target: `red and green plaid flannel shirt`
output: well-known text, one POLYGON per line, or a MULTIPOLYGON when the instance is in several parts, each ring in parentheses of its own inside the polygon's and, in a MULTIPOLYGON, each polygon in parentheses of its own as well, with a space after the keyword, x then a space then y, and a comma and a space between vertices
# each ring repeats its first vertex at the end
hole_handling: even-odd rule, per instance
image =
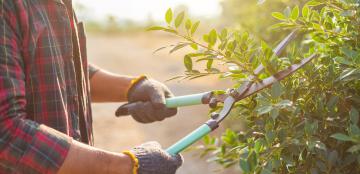
POLYGON ((89 77, 97 70, 92 67, 88 67, 86 56, 85 37, 82 24, 77 22, 72 9, 71 0, 0 0, 0 173, 55 173, 63 163, 69 149, 71 137, 92 145, 92 126, 89 89, 89 77), (86 130, 83 134, 82 128, 86 130))

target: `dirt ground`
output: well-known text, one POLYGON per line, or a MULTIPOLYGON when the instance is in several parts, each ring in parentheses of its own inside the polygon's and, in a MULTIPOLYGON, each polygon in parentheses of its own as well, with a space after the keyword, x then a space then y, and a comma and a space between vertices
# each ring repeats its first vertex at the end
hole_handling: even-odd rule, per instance
MULTIPOLYGON (((182 63, 182 52, 169 55, 167 51, 163 51, 156 54, 151 53, 156 49, 174 42, 174 38, 162 35, 154 34, 144 32, 138 33, 115 35, 110 35, 88 34, 87 38, 88 46, 88 55, 90 62, 100 67, 115 73, 130 75, 138 75, 145 74, 160 81, 164 81, 174 76, 181 74, 184 70, 182 63)), ((121 103, 110 103, 108 104, 93 104, 95 142, 95 146, 112 151, 119 151, 133 147, 147 141, 158 141, 166 148, 203 123, 207 120, 207 106, 196 106, 181 108, 177 116, 173 117, 162 122, 149 124, 139 124, 130 117, 115 118, 114 112, 121 103)), ((230 84, 224 84, 213 78, 203 78, 203 79, 179 82, 174 81, 166 83, 176 95, 182 95, 207 91, 214 89, 223 89, 230 84)), ((228 170, 224 172, 219 165, 206 162, 206 158, 199 158, 196 151, 182 153, 184 154, 185 162, 177 174, 201 174, 210 173, 229 174, 237 172, 228 170)), ((221 129, 214 133, 220 133, 221 129)))

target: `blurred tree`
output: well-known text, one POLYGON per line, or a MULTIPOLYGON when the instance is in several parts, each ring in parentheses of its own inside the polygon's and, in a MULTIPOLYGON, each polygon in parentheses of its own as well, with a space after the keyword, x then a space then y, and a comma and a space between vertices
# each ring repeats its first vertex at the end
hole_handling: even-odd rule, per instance
POLYGON ((120 30, 120 27, 116 17, 113 15, 109 15, 107 16, 106 25, 106 31, 109 33, 114 33, 120 30))
POLYGON ((272 12, 280 9, 284 9, 288 6, 302 5, 306 0, 271 0, 265 1, 233 0, 225 0, 221 2, 223 11, 222 12, 222 17, 223 25, 232 27, 237 29, 241 31, 247 31, 253 33, 257 37, 263 40, 270 41, 275 41, 282 37, 279 35, 275 35, 271 33, 268 27, 272 24, 276 22, 276 19, 272 18, 271 15, 272 12))

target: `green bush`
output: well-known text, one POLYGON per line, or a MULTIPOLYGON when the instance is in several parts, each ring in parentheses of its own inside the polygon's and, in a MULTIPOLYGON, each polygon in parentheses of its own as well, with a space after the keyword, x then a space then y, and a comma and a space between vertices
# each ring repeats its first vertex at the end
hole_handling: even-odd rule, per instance
POLYGON ((184 13, 173 15, 171 9, 167 10, 166 17, 167 26, 154 26, 148 30, 162 30, 180 37, 182 41, 172 46, 170 52, 186 47, 190 47, 194 50, 184 56, 185 74, 173 79, 192 79, 210 75, 219 75, 220 79, 229 77, 234 83, 234 87, 241 85, 252 73, 255 67, 262 63, 266 68, 265 72, 259 75, 257 79, 261 80, 282 69, 314 53, 318 55, 316 59, 293 75, 265 90, 238 102, 232 114, 238 121, 244 122, 245 129, 229 129, 220 137, 205 137, 203 151, 211 156, 210 160, 218 163, 225 167, 236 166, 240 167, 243 173, 259 173, 263 174, 274 173, 360 173, 360 136, 359 119, 360 99, 360 21, 359 0, 312 0, 301 6, 288 7, 282 12, 273 12, 272 16, 279 21, 270 28, 286 33, 297 28, 301 33, 280 57, 273 56, 271 46, 264 41, 257 40, 250 34, 231 29, 224 29, 220 31, 213 29, 199 40, 193 36, 200 22, 193 22, 185 17, 184 13), (204 61, 204 70, 194 69, 193 65, 204 61))

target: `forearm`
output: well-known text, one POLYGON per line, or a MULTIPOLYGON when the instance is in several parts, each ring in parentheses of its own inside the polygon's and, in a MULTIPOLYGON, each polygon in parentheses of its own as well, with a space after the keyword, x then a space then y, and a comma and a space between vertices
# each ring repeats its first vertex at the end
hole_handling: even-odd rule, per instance
POLYGON ((107 72, 103 70, 100 70, 94 74, 90 81, 91 91, 91 97, 93 102, 120 102, 127 101, 126 94, 129 87, 131 83, 131 81, 135 77, 118 75, 111 73, 107 72))
POLYGON ((106 151, 93 147, 84 144, 76 141, 73 141, 71 145, 70 149, 66 158, 58 173, 61 174, 73 173, 82 174, 94 173, 111 174, 131 174, 133 166, 131 158, 124 154, 120 153, 115 153, 106 151))

